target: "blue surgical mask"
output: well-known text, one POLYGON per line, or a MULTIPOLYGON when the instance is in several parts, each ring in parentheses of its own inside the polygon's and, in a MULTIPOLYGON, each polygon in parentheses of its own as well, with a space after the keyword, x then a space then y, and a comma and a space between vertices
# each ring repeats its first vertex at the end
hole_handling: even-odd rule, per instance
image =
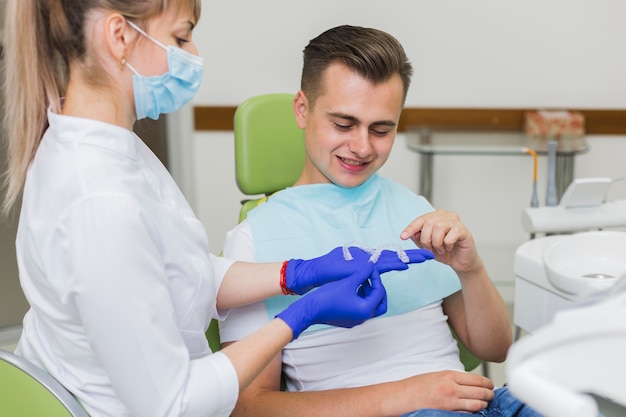
POLYGON ((199 88, 203 72, 203 62, 202 58, 176 47, 170 45, 166 46, 146 33, 132 22, 128 21, 131 26, 144 36, 166 50, 169 71, 159 76, 141 76, 129 63, 125 63, 133 73, 133 86, 137 119, 142 119, 146 117, 156 120, 160 114, 172 113, 178 110, 195 96, 199 88))

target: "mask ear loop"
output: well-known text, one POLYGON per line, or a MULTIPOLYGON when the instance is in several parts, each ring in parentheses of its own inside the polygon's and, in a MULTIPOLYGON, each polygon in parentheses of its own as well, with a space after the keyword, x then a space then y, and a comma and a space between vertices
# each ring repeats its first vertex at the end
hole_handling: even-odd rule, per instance
MULTIPOLYGON (((138 32, 142 35, 149 39, 159 46, 166 50, 166 52, 168 48, 163 44, 151 36, 147 34, 144 30, 139 27, 133 22, 127 19, 127 23, 138 32)), ((139 73, 131 64, 127 62, 126 58, 123 58, 121 63, 126 66, 136 75, 140 77, 142 76, 139 73)))
POLYGON ((155 43, 159 46, 166 50, 168 49, 165 45, 156 39, 146 33, 143 29, 139 28, 136 24, 129 20, 127 20, 128 24, 141 34, 149 39, 155 43))
POLYGON ((137 70, 130 64, 124 59, 123 59, 121 63, 123 65, 127 66, 136 76, 141 77, 141 76, 137 70))

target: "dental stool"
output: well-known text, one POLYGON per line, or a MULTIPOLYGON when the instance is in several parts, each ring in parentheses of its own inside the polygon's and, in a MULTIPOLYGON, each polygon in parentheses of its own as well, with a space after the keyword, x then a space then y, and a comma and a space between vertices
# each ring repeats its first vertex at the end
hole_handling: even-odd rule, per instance
POLYGON ((41 416, 52 417, 89 417, 86 412, 72 394, 48 373, 21 357, 9 352, 0 349, 0 416, 31 417, 41 416))

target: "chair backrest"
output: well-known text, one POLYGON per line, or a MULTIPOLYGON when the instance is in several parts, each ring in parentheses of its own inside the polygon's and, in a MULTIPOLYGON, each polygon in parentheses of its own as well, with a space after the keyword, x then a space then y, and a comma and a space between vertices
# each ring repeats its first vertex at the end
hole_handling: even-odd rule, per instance
POLYGON ((303 131, 297 125, 293 111, 293 104, 294 94, 266 94, 249 98, 239 105, 234 116, 236 182, 240 190, 247 195, 267 195, 292 185, 298 178, 302 170, 305 157, 303 131))
POLYGON ((469 351, 461 341, 452 327, 450 326, 451 333, 456 341, 459 351, 460 360, 463 365, 465 370, 469 372, 475 369, 480 365, 483 364, 482 371, 484 376, 489 376, 489 371, 486 363, 469 351))
POLYGON ((24 359, 4 350, 0 350, 0 416, 30 417, 35 416, 58 417, 88 417, 88 415, 78 402, 62 385, 46 372, 24 359))
MULTIPOLYGON (((276 93, 251 97, 240 104, 235 112, 234 121, 236 179, 239 189, 245 194, 251 196, 268 195, 292 185, 298 178, 303 168, 305 153, 304 148, 303 131, 297 125, 293 111, 294 94, 276 93)), ((212 351, 217 351, 221 347, 217 321, 213 320, 205 333, 212 351)), ((265 197, 243 200, 239 215, 239 222, 243 221, 250 210, 264 201, 265 197)))

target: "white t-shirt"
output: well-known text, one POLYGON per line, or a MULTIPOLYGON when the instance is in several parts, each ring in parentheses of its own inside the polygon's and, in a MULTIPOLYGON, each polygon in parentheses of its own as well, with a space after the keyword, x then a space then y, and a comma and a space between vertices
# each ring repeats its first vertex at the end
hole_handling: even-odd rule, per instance
POLYGON ((26 315, 17 353, 46 370, 73 393, 91 416, 229 416, 238 396, 238 381, 233 365, 223 353, 211 354, 204 333, 211 319, 218 316, 215 305, 217 291, 232 261, 210 255, 205 231, 166 169, 138 137, 127 129, 96 121, 48 113, 50 126, 45 134, 27 174, 16 244, 21 285, 31 307, 26 315))
MULTIPOLYGON (((283 371, 286 377, 287 387, 289 391, 307 391, 354 387, 393 381, 424 373, 445 370, 463 371, 456 342, 450 332, 440 301, 406 313, 389 317, 382 316, 350 329, 335 328, 304 334, 283 348, 283 371)), ((226 320, 220 323, 220 335, 223 342, 239 340, 267 323, 269 319, 264 302, 261 302, 231 310, 226 320)), ((243 261, 255 261, 255 253, 250 228, 245 220, 227 234, 223 252, 226 257, 243 261)))

